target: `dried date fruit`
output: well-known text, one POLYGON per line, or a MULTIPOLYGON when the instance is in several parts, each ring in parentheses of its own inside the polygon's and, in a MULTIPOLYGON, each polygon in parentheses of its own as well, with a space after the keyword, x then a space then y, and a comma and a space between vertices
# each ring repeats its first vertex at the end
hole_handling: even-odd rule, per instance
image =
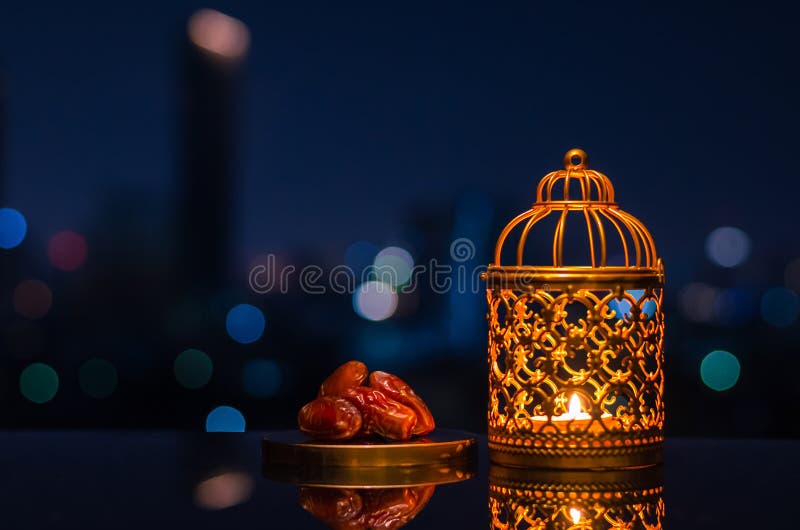
POLYGON ((433 416, 425 403, 413 390, 405 381, 394 375, 380 371, 373 371, 369 377, 369 383, 370 387, 380 390, 388 397, 414 410, 417 417, 417 422, 411 434, 422 435, 427 434, 434 430, 435 424, 433 416))
POLYGON ((357 361, 349 361, 338 367, 322 384, 319 391, 318 397, 327 396, 340 396, 343 391, 347 388, 361 386, 367 378, 368 370, 364 363, 357 361))
POLYGON ((406 525, 423 509, 435 491, 435 486, 419 486, 415 487, 376 489, 347 489, 339 490, 316 487, 305 487, 300 489, 300 504, 307 511, 335 530, 396 530, 406 525))
POLYGON ((356 520, 362 515, 363 503, 361 495, 356 490, 313 487, 301 487, 300 492, 300 504, 307 511, 327 524, 341 523, 356 520))
POLYGON ((309 436, 322 440, 342 440, 350 438, 360 431, 362 424, 362 416, 357 407, 345 398, 326 396, 317 399, 305 405, 298 413, 298 424, 301 431, 309 436))
POLYGON ((434 493, 435 486, 421 486, 417 487, 398 488, 374 490, 367 495, 364 511, 368 528, 372 530, 395 530, 404 526, 410 521, 422 510, 434 493))
POLYGON ((407 440, 411 438, 413 429, 417 422, 417 416, 412 409, 392 399, 387 398, 380 390, 361 386, 346 389, 342 395, 353 403, 362 415, 362 427, 361 434, 370 433, 375 433, 387 438, 395 440, 407 440))

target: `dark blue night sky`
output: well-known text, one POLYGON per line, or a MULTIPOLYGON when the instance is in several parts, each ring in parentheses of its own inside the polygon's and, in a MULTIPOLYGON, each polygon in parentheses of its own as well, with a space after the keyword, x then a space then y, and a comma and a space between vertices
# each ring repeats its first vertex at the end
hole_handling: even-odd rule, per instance
MULTIPOLYGON (((640 2, 614 7, 577 3, 503 7, 306 5, 290 8, 252 1, 211 4, 243 20, 251 30, 252 42, 246 74, 236 203, 238 255, 242 257, 286 247, 313 248, 340 255, 348 243, 361 238, 383 243, 401 238, 400 225, 410 209, 452 204, 465 190, 488 192, 502 216, 525 208, 541 175, 559 166, 561 154, 574 145, 588 150, 595 166, 613 178, 621 204, 648 223, 668 264, 701 257, 703 237, 717 225, 736 225, 750 233, 756 249, 799 251, 790 216, 798 187, 791 160, 797 137, 797 73, 792 43, 796 23, 778 9, 761 2, 757 8, 658 8, 640 2)), ((4 7, 0 23, 0 46, 7 107, 6 203, 26 213, 33 237, 45 237, 62 228, 87 229, 115 194, 137 192, 147 199, 142 216, 161 216, 171 207, 175 186, 177 63, 185 20, 199 5, 190 2, 86 3, 29 3, 4 7)))

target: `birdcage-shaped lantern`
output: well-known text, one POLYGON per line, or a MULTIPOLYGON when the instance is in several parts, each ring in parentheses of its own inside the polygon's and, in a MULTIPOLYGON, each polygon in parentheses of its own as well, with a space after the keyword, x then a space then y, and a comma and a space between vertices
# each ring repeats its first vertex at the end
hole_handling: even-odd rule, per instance
POLYGON ((573 148, 564 157, 565 169, 551 172, 540 181, 532 208, 513 219, 499 235, 492 264, 487 268, 489 393, 488 426, 491 461, 507 465, 584 469, 646 466, 660 462, 663 438, 664 404, 662 291, 665 273, 650 233, 640 221, 618 207, 609 177, 587 167, 587 153, 573 148), (529 257, 537 252, 547 255, 538 259, 529 257))

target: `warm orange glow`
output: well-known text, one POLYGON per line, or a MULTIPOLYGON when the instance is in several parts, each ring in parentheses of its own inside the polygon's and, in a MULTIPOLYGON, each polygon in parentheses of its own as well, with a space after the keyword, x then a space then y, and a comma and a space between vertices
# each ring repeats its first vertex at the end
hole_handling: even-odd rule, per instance
POLYGON ((192 15, 188 22, 188 35, 192 42, 203 49, 228 59, 235 59, 244 55, 249 48, 250 32, 244 23, 239 20, 214 10, 208 9, 201 9, 192 15))
POLYGON ((574 525, 576 525, 580 522, 581 518, 581 511, 575 508, 570 508, 569 511, 570 516, 574 525))

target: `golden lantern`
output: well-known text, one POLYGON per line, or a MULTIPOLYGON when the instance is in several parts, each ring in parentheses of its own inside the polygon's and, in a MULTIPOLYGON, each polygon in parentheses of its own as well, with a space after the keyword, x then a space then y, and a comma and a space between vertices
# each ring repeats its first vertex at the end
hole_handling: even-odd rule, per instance
POLYGON ((563 468, 606 468, 651 465, 661 461, 664 414, 663 391, 663 333, 662 292, 665 271, 649 232, 639 220, 618 208, 611 182, 604 174, 587 168, 587 153, 575 148, 564 155, 565 169, 547 174, 538 184, 534 206, 511 221, 499 235, 492 264, 487 267, 489 393, 488 424, 490 458, 498 464, 563 468), (548 265, 527 264, 531 252, 546 250, 548 265), (578 255, 565 258, 565 250, 578 255))
POLYGON ((489 477, 489 512, 492 530, 526 530, 530 529, 565 530, 637 529, 646 530, 662 530, 665 511, 662 465, 638 470, 588 471, 524 469, 491 465, 489 477))

